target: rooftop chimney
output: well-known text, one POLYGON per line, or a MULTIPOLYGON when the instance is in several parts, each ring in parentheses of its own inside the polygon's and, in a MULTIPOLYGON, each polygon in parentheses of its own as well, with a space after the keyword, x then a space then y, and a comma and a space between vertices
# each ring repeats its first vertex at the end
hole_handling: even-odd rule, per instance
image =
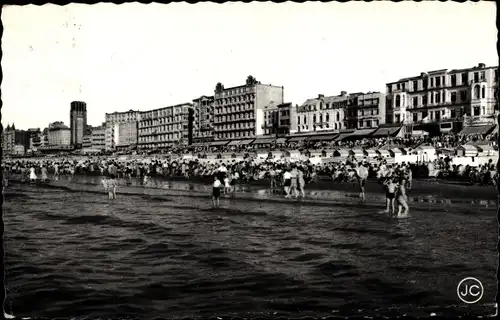
POLYGON ((479 63, 478 66, 480 68, 484 68, 487 66, 483 63, 479 63))
POLYGON ((425 71, 424 73, 423 71, 420 75, 421 77, 425 77, 426 75, 425 71))
POLYGON ((324 94, 318 94, 318 99, 324 98, 324 94))
POLYGON ((347 92, 345 91, 341 91, 341 96, 346 96, 347 94, 347 92))

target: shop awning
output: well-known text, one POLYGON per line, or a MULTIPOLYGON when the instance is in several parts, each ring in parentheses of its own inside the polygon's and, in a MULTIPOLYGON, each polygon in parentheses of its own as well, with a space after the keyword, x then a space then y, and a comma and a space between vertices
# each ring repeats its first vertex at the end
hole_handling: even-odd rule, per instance
POLYGON ((475 126, 465 127, 460 131, 459 135, 486 135, 493 131, 495 129, 495 125, 488 125, 486 126, 475 126))
POLYGON ((298 136, 294 137, 290 137, 292 138, 288 139, 288 142, 295 142, 304 141, 308 139, 308 137, 306 136, 298 136))
POLYGON ((198 143, 194 143, 189 146, 193 147, 200 147, 210 144, 207 142, 196 142, 198 143))
POLYGON ((345 133, 340 133, 335 139, 335 141, 341 141, 348 137, 353 133, 351 132, 343 132, 345 133))
POLYGON ((224 146, 228 144, 229 142, 229 140, 223 140, 219 141, 216 141, 210 142, 209 146, 224 146))
POLYGON ((257 144, 272 144, 275 140, 275 138, 273 137, 265 137, 267 138, 261 137, 263 138, 258 138, 253 141, 252 144, 256 145, 257 144))
POLYGON ((277 144, 282 144, 286 142, 287 140, 287 138, 279 138, 274 142, 277 144))
POLYGON ((402 126, 398 126, 400 127, 383 127, 379 128, 374 132, 371 135, 371 137, 376 137, 374 138, 381 137, 386 137, 388 136, 393 137, 397 135, 402 128, 402 126))
POLYGON ((231 140, 233 141, 229 142, 228 146, 238 145, 241 141, 242 140, 231 140))
POLYGON ((241 140, 238 145, 244 146, 248 145, 254 141, 256 139, 247 139, 245 140, 241 140))
POLYGON ((310 137, 308 141, 331 141, 339 135, 340 134, 329 134, 327 135, 317 135, 310 137))

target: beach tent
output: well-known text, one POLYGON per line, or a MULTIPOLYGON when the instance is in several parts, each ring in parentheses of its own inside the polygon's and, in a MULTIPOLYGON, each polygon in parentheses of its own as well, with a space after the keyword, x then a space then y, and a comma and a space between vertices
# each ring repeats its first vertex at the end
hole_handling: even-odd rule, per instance
POLYGON ((345 149, 338 149, 336 150, 335 150, 333 154, 335 158, 336 157, 347 157, 349 154, 349 150, 345 149))
POLYGON ((464 144, 466 145, 459 146, 457 149, 457 154, 458 156, 469 157, 475 157, 477 156, 479 152, 477 147, 473 145, 469 144, 464 144))
POLYGON ((493 146, 486 144, 477 144, 476 147, 478 150, 478 156, 498 156, 498 151, 493 148, 493 146))
POLYGON ((292 158, 300 158, 301 154, 300 151, 296 150, 290 150, 289 152, 288 150, 289 157, 292 158))
MULTIPOLYGON (((377 152, 378 155, 383 158, 386 158, 391 156, 390 150, 380 149, 378 149, 377 152)), ((401 150, 399 150, 400 155, 401 154, 401 150)))
POLYGON ((350 150, 349 153, 350 154, 357 158, 362 159, 360 158, 364 158, 364 153, 363 149, 359 148, 354 148, 350 150))
POLYGON ((322 150, 310 150, 309 153, 310 151, 309 157, 322 157, 322 150))
POLYGON ((274 151, 269 153, 271 154, 273 159, 282 159, 280 158, 284 157, 284 155, 282 151, 274 151))
POLYGON ((440 148, 442 149, 438 149, 437 152, 438 154, 445 157, 448 156, 454 156, 455 154, 455 149, 451 148, 440 148))
POLYGON ((377 156, 377 152, 373 149, 365 149, 364 151, 364 155, 370 158, 376 158, 377 156))
POLYGON ((335 151, 335 149, 326 149, 324 150, 323 150, 325 154, 325 157, 332 157, 335 155, 333 155, 335 151))

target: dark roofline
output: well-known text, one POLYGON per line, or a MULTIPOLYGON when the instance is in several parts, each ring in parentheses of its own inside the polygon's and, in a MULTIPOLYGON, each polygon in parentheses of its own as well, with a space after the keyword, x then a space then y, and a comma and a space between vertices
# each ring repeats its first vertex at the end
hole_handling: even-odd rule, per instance
POLYGON ((193 106, 193 104, 189 102, 185 102, 187 103, 184 103, 168 106, 152 109, 151 110, 141 111, 139 112, 142 114, 154 111, 156 111, 164 109, 177 107, 186 106, 193 106))
MULTIPOLYGON (((272 87, 281 88, 285 88, 282 86, 280 86, 268 84, 257 83, 251 86, 243 85, 236 86, 225 88, 224 87, 223 91, 234 89, 246 87, 259 86, 257 85, 272 87)), ((214 91, 215 93, 215 90, 214 91)))
MULTIPOLYGON (((492 66, 488 67, 488 66, 483 67, 475 66, 476 67, 472 67, 460 69, 443 69, 430 71, 426 72, 421 72, 424 74, 432 74, 445 72, 449 74, 461 73, 463 72, 475 70, 483 70, 494 69, 498 69, 498 66, 492 66)), ((421 76, 423 75, 416 75, 418 76, 406 77, 401 79, 397 81, 389 82, 385 84, 388 85, 399 83, 405 81, 417 80, 423 77, 421 76)))
POLYGON ((203 95, 202 96, 192 100, 194 103, 194 101, 198 101, 204 98, 210 99, 214 99, 214 96, 213 95, 209 96, 203 95))
POLYGON ((105 113, 105 115, 109 115, 122 114, 131 113, 138 112, 142 112, 138 110, 130 110, 128 111, 124 111, 122 112, 116 111, 112 113, 105 113))

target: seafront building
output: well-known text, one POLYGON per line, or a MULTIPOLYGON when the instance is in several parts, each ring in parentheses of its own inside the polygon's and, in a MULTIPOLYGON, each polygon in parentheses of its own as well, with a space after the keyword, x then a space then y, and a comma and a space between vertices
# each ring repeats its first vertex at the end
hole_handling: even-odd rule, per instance
POLYGON ((202 97, 193 100, 193 107, 194 111, 193 116, 193 143, 197 143, 210 142, 214 140, 214 127, 213 123, 214 119, 214 96, 200 96, 202 97))
POLYGON ((123 112, 105 113, 105 150, 110 151, 115 150, 118 144, 125 145, 119 142, 127 140, 132 145, 137 144, 137 124, 141 117, 141 111, 130 110, 129 111, 123 112), (120 131, 122 136, 120 137, 120 131))
POLYGON ((194 107, 192 103, 185 103, 181 104, 147 111, 141 112, 140 119, 138 126, 138 147, 142 149, 149 149, 160 148, 170 146, 185 146, 192 143, 193 133, 194 107))
MULTIPOLYGON (((71 149, 71 129, 62 122, 59 121, 49 124, 48 131, 48 143, 49 143, 48 147, 55 149, 59 148, 66 149, 71 149)), ((83 135, 81 140, 83 144, 83 135)))
POLYGON ((450 132, 461 132, 462 129, 470 135, 475 132, 485 134, 492 128, 495 123, 494 115, 498 110, 498 72, 497 67, 488 67, 480 62, 477 66, 471 68, 450 70, 446 69, 424 72, 418 76, 401 79, 395 82, 386 83, 387 99, 386 103, 387 107, 386 119, 388 123, 401 124, 405 126, 405 133, 412 134, 418 129, 436 134, 450 132))
POLYGON ((85 102, 79 101, 73 101, 70 105, 70 144, 75 148, 83 148, 83 138, 86 133, 87 127, 87 107, 85 102))
POLYGON ((227 88, 220 82, 216 86, 214 96, 215 101, 214 124, 214 136, 215 140, 227 140, 255 138, 257 136, 264 135, 267 123, 265 118, 266 110, 274 110, 279 105, 283 103, 284 88, 281 86, 277 86, 262 84, 253 77, 249 76, 244 85, 227 88))

